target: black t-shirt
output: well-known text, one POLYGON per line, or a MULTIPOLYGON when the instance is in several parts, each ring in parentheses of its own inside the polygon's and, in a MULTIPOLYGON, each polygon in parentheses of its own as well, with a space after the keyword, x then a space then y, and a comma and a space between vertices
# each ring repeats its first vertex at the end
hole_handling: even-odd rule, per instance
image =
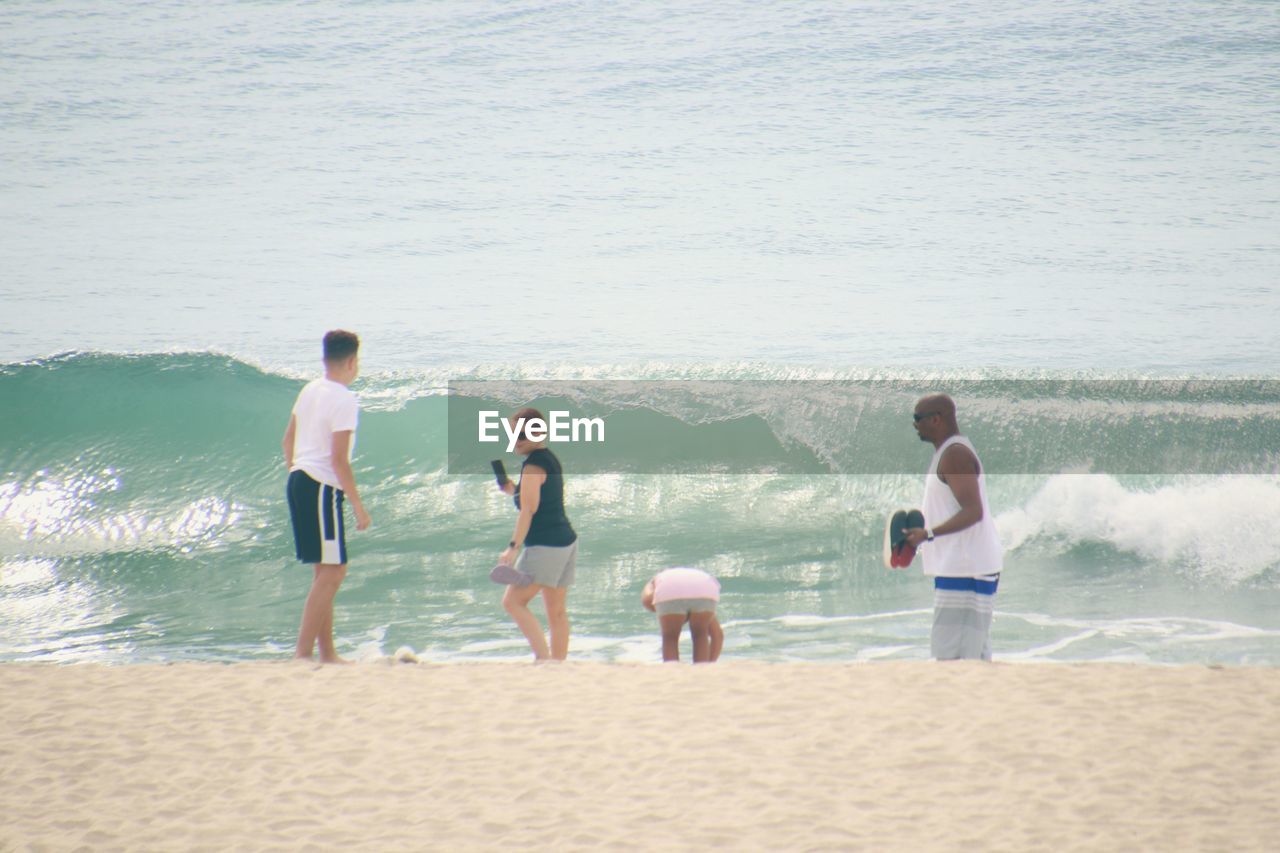
MULTIPOLYGON (((561 466, 556 456, 547 448, 539 448, 529 454, 522 465, 521 476, 522 482, 524 466, 532 464, 546 471, 546 477, 541 487, 539 505, 532 518, 530 527, 523 544, 527 546, 540 545, 562 547, 572 544, 577 537, 565 514, 563 491, 563 478, 561 466)), ((518 483, 514 498, 516 507, 520 508, 520 487, 518 483)))

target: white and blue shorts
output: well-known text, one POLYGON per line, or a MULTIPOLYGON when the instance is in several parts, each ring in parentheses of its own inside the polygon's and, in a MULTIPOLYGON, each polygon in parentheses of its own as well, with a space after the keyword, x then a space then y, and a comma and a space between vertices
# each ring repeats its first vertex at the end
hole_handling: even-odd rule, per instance
POLYGON ((302 470, 294 470, 289 476, 286 491, 295 542, 296 558, 303 563, 341 565, 347 563, 343 514, 344 494, 342 490, 315 480, 302 470))
POLYGON ((977 577, 935 577, 934 615, 931 636, 931 655, 938 660, 975 659, 991 661, 990 633, 996 592, 1000 575, 996 573, 977 577))

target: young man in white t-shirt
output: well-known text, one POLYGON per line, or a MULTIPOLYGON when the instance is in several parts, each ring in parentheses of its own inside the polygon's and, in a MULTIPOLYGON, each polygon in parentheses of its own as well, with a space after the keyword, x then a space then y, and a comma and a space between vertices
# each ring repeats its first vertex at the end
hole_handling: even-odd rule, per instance
POLYGON ((285 463, 290 473, 286 489, 298 561, 314 565, 313 583, 305 604, 294 657, 311 661, 317 643, 321 663, 341 663, 333 644, 333 606, 336 593, 346 575, 347 564, 342 504, 349 499, 354 509, 358 530, 366 530, 371 523, 358 492, 350 462, 358 419, 358 400, 348 387, 359 374, 358 337, 350 332, 338 330, 328 332, 323 339, 325 376, 304 386, 295 403, 283 441, 285 463))

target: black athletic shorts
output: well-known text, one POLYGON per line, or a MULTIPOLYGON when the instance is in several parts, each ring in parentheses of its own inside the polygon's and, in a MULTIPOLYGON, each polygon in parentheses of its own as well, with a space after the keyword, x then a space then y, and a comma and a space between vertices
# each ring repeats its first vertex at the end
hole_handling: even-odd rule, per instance
POLYGON ((343 515, 344 494, 342 490, 316 481, 302 470, 294 470, 289 476, 286 491, 295 541, 297 560, 312 564, 347 564, 343 515))

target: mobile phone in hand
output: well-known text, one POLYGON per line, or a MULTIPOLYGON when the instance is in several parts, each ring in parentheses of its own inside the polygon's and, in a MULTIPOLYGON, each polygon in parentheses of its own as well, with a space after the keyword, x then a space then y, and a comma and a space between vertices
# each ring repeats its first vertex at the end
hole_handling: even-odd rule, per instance
POLYGON ((502 461, 500 460, 492 460, 491 465, 499 488, 503 488, 510 481, 502 461))

